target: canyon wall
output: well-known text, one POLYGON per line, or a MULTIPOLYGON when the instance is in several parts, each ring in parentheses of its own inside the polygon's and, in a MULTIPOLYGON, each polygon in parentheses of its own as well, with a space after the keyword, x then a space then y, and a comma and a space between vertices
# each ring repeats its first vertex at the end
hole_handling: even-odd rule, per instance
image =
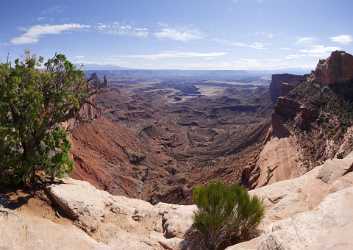
MULTIPOLYGON (((353 76, 351 72, 353 71, 352 56, 344 52, 337 51, 332 53, 328 59, 320 61, 315 71, 302 82, 303 78, 293 78, 293 89, 285 95, 277 98, 272 117, 271 127, 263 149, 259 155, 253 174, 254 178, 252 182, 253 187, 266 185, 275 182, 299 176, 320 164, 327 159, 344 156, 353 149, 353 144, 351 139, 353 115, 350 103, 353 99, 353 76)), ((270 85, 280 87, 281 76, 274 76, 275 82, 270 85)))
POLYGON ((272 80, 270 85, 270 89, 271 99, 274 104, 279 96, 285 96, 294 88, 301 82, 305 81, 305 76, 301 75, 287 74, 275 74, 273 75, 272 76, 272 80))

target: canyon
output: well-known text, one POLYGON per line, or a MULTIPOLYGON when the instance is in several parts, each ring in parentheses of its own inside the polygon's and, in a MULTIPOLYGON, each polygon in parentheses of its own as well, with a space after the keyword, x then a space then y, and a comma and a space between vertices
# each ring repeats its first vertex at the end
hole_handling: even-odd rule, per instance
POLYGON ((349 153, 352 146, 352 111, 349 103, 353 100, 350 81, 345 79, 351 79, 351 55, 336 50, 326 61, 320 61, 315 72, 310 75, 274 74, 269 87, 258 78, 246 83, 224 81, 172 79, 130 78, 126 79, 114 78, 112 72, 109 87, 101 88, 95 99, 98 118, 90 122, 83 122, 72 131, 73 151, 76 167, 72 177, 88 181, 92 184, 115 195, 126 195, 133 198, 143 199, 154 204, 160 202, 183 204, 191 204, 191 191, 194 186, 216 180, 232 183, 237 182, 251 189, 302 175, 325 161, 334 157, 344 157, 349 153), (320 82, 323 78, 337 80, 337 84, 329 84, 320 82))
POLYGON ((258 234, 251 240, 228 247, 227 250, 314 249, 352 249, 353 193, 353 65, 352 56, 342 51, 334 51, 328 59, 319 62, 316 70, 311 74, 303 76, 283 74, 273 76, 271 86, 255 84, 234 84, 204 81, 192 83, 169 82, 134 80, 128 83, 124 81, 109 81, 91 100, 95 107, 84 107, 81 121, 71 121, 72 155, 76 166, 72 176, 60 180, 34 195, 25 191, 1 193, 0 200, 0 243, 0 249, 132 249, 170 250, 193 249, 197 250, 201 248, 188 234, 192 229, 193 215, 197 208, 191 201, 191 191, 194 186, 216 180, 232 183, 237 182, 248 188, 251 195, 256 195, 263 200, 266 210, 264 219, 260 225, 258 234))
POLYGON ((185 204, 191 204, 191 191, 193 186, 218 179, 228 182, 246 180, 243 174, 246 168, 254 164, 269 127, 272 104, 267 86, 244 83, 231 84, 227 83, 197 81, 193 83, 183 80, 172 79, 159 81, 143 80, 128 83, 111 80, 110 87, 101 89, 96 97, 96 105, 101 117, 91 122, 83 122, 72 131, 73 151, 76 167, 72 177, 88 181, 97 187, 115 194, 122 194, 130 197, 143 199, 153 203, 162 202, 185 204))

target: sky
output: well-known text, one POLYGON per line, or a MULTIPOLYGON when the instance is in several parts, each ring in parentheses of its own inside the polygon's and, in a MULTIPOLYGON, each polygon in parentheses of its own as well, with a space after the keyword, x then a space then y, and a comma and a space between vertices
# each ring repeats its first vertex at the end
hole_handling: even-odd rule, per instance
POLYGON ((327 57, 333 50, 344 50, 353 54, 353 0, 347 0, 73 0, 0 0, 0 61, 6 61, 8 53, 12 60, 23 55, 27 48, 33 53, 48 58, 57 53, 64 53, 73 63, 86 64, 112 65, 137 69, 189 69, 266 70, 290 68, 302 68, 313 69, 319 60, 327 57))

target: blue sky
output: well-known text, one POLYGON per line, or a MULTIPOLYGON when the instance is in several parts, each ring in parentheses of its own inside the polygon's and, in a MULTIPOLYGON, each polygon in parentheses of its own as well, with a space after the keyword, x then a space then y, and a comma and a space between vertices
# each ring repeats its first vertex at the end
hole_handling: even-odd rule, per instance
POLYGON ((48 58, 56 52, 65 53, 73 62, 87 64, 106 64, 134 68, 173 69, 257 69, 306 68, 314 68, 318 59, 327 57, 332 50, 340 49, 353 53, 353 1, 349 0, 98 0, 0 0, 0 60, 4 61, 9 52, 12 59, 21 56, 26 48, 37 54, 48 58))

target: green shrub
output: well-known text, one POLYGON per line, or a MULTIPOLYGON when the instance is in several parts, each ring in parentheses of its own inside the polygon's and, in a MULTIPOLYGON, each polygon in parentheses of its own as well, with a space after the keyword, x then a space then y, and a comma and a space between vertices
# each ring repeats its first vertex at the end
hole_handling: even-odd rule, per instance
POLYGON ((256 232, 256 228, 264 216, 264 207, 262 202, 258 197, 249 195, 246 189, 238 185, 227 185, 220 182, 211 183, 206 186, 199 186, 193 189, 193 200, 199 209, 194 215, 194 222, 193 227, 199 232, 203 239, 203 243, 208 249, 213 250, 223 249, 229 246, 248 239, 256 232))
POLYGON ((88 85, 83 72, 77 69, 61 54, 57 54, 43 64, 43 59, 32 56, 27 52, 23 61, 17 59, 13 65, 9 63, 0 64, 0 184, 35 184, 37 174, 48 176, 52 179, 72 170, 73 163, 69 156, 70 145, 66 131, 62 128, 61 124, 76 116, 89 95, 88 85))

